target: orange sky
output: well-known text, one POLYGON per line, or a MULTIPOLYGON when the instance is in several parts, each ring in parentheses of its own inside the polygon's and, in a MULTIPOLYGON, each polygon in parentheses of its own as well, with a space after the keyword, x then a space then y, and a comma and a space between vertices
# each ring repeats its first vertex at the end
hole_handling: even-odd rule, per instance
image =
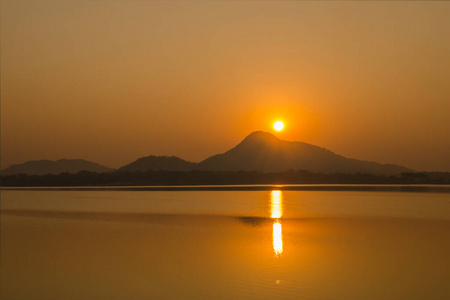
POLYGON ((283 139, 303 141, 324 147, 344 156, 383 163, 394 163, 420 170, 450 171, 450 17, 450 2, 305 2, 251 1, 216 2, 92 1, 27 1, 1 0, 1 168, 29 160, 43 159, 82 158, 116 168, 145 155, 175 155, 188 160, 199 161, 211 155, 227 151, 254 130, 272 131, 272 122, 280 118, 286 122, 285 131, 275 134, 283 139))

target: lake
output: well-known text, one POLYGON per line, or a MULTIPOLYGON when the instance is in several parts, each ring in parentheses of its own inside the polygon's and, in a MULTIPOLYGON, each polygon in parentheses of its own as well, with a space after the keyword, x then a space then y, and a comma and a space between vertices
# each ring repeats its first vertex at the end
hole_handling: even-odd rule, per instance
POLYGON ((450 189, 445 186, 416 187, 304 186, 237 186, 226 188, 195 187, 173 188, 81 188, 51 189, 1 189, 0 299, 19 299, 235 299, 450 299, 450 189))

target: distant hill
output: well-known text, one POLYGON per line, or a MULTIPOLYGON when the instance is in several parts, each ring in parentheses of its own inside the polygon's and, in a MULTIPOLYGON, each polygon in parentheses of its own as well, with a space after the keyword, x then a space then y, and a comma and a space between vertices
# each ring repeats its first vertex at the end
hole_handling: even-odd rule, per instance
MULTIPOLYGON (((258 131, 252 133, 236 146, 225 153, 212 156, 198 163, 190 162, 174 156, 149 156, 140 158, 133 162, 118 169, 119 172, 154 171, 190 171, 194 170, 207 171, 249 171, 272 172, 282 172, 290 170, 301 170, 319 173, 342 173, 346 174, 363 173, 375 175, 393 175, 415 171, 404 167, 390 164, 382 164, 343 157, 324 148, 301 142, 294 142, 281 140, 272 134, 266 132, 258 131)), ((64 159, 56 161, 45 160, 37 161, 31 161, 10 167, 1 171, 2 176, 18 174, 40 175, 66 173, 76 173, 82 170, 100 173, 113 171, 113 169, 91 162, 79 159, 71 160, 64 159)))
POLYGON ((47 160, 43 160, 29 161, 21 164, 13 165, 1 171, 1 175, 4 176, 18 174, 39 175, 67 173, 76 173, 80 171, 87 171, 101 173, 113 171, 113 169, 106 167, 96 163, 81 159, 62 159, 55 161, 47 160))
POLYGON ((145 171, 152 170, 157 171, 161 170, 172 171, 188 171, 196 168, 196 163, 186 161, 177 157, 173 156, 146 156, 148 157, 143 157, 129 164, 118 169, 118 171, 129 171, 133 172, 138 171, 145 171))
POLYGON ((412 172, 413 170, 400 166, 388 164, 383 164, 346 158, 336 154, 324 148, 301 142, 293 142, 280 140, 272 134, 266 132, 258 131, 251 134, 235 147, 228 151, 222 154, 218 154, 208 158, 198 164, 197 168, 201 170, 222 171, 236 171, 240 170, 245 171, 282 172, 290 169, 297 170, 305 170, 313 172, 334 173, 365 173, 379 175, 390 175, 399 174, 403 172, 412 172))

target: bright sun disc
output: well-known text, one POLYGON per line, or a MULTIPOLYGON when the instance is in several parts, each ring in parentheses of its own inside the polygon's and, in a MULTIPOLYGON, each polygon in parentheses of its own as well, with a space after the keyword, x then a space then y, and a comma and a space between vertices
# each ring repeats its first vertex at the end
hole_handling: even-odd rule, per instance
POLYGON ((281 131, 284 127, 284 123, 280 121, 276 121, 273 126, 276 131, 281 131))

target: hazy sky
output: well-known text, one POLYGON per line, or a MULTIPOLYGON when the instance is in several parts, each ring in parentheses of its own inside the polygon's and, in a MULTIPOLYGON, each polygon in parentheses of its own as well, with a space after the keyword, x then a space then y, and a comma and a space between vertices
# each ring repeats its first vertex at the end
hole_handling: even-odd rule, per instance
POLYGON ((450 2, 372 2, 188 1, 171 2, 155 1, 40 1, 1 0, 1 162, 3 168, 15 163, 39 159, 82 158, 116 168, 146 155, 175 155, 188 160, 199 161, 211 155, 224 152, 234 146, 250 133, 257 130, 271 131, 272 123, 277 119, 285 120, 285 131, 275 134, 283 139, 312 143, 348 157, 385 163, 394 163, 420 170, 450 171, 450 2))

